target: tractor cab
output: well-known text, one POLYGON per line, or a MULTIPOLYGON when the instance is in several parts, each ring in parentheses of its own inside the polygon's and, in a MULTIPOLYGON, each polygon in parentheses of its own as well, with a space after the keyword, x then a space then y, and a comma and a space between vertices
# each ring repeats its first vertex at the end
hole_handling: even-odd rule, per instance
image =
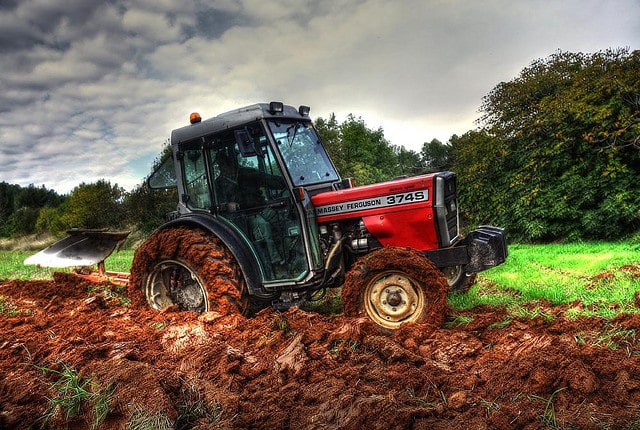
POLYGON ((217 226, 238 242, 237 246, 247 248, 257 262, 262 285, 307 284, 314 278, 319 278, 323 265, 314 210, 309 195, 338 188, 341 180, 308 116, 309 110, 303 106, 298 109, 275 102, 268 104, 258 104, 223 114, 207 120, 201 120, 199 114, 192 115, 191 125, 173 131, 171 138, 173 156, 157 168, 148 180, 152 188, 177 187, 180 198, 177 217, 215 218, 217 226))

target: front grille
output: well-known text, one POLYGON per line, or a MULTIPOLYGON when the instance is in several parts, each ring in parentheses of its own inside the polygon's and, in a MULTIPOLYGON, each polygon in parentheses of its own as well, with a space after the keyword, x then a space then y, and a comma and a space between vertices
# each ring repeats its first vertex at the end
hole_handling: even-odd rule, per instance
POLYGON ((436 226, 440 247, 446 247, 451 245, 458 239, 459 231, 459 219, 456 190, 456 178, 454 173, 450 172, 444 172, 439 174, 435 177, 434 192, 434 209, 436 216, 436 226))

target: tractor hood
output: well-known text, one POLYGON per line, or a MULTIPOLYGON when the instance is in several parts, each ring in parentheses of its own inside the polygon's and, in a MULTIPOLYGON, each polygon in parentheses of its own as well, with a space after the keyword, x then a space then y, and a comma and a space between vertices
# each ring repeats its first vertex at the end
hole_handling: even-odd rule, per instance
POLYGON ((317 194, 311 198, 316 210, 317 219, 320 224, 350 220, 364 223, 366 230, 376 238, 382 246, 407 246, 424 251, 452 245, 458 238, 458 225, 457 204, 455 200, 455 175, 450 172, 438 173, 399 179, 381 183, 317 194))
POLYGON ((423 208, 432 206, 433 188, 435 174, 418 176, 358 187, 318 194, 312 197, 312 201, 316 209, 317 218, 320 223, 350 218, 385 214, 417 208, 423 208))

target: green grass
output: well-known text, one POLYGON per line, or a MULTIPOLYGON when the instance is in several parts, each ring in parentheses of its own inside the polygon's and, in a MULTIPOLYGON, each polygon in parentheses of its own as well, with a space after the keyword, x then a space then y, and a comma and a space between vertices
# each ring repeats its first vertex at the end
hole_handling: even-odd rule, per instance
MULTIPOLYGON (((38 267, 34 265, 24 265, 23 263, 26 258, 36 253, 36 251, 23 251, 25 250, 14 251, 0 250, 0 280, 5 279, 19 279, 23 280, 34 279, 51 279, 54 272, 61 271, 71 271, 67 268, 56 268, 38 267)), ((122 250, 124 251, 114 252, 105 262, 106 270, 117 272, 129 272, 133 258, 134 250, 122 250)))
POLYGON ((52 275, 54 271, 60 271, 62 269, 42 268, 31 265, 24 265, 23 263, 26 258, 35 253, 31 251, 12 251, 0 250, 0 279, 51 279, 52 275))
POLYGON ((601 332, 593 333, 581 332, 575 335, 575 340, 580 344, 588 344, 598 347, 607 348, 613 350, 622 349, 626 350, 629 355, 633 354, 637 354, 636 349, 639 345, 638 335, 635 329, 627 329, 611 324, 607 324, 601 332))
POLYGON ((115 252, 110 256, 109 256, 105 262, 105 266, 107 271, 122 272, 129 272, 132 263, 135 250, 120 250, 122 251, 115 252))
POLYGON ((548 398, 543 397, 531 394, 529 397, 531 400, 540 401, 545 404, 545 409, 543 413, 540 417, 541 422, 548 428, 553 429, 561 429, 566 427, 559 424, 557 420, 555 407, 553 402, 556 395, 565 388, 564 387, 557 390, 548 398))
POLYGON ((568 316, 599 316, 610 318, 621 312, 639 313, 634 304, 634 294, 640 291, 640 244, 628 242, 610 243, 598 243, 557 244, 545 245, 510 245, 509 256, 504 264, 479 274, 477 283, 467 293, 450 295, 450 304, 455 309, 465 309, 482 304, 491 305, 506 305, 522 313, 521 304, 541 301, 548 301, 555 305, 571 305, 567 312, 568 316))
POLYGON ((90 421, 90 429, 97 429, 106 418, 109 412, 109 406, 113 399, 115 387, 111 384, 104 388, 91 379, 83 377, 74 369, 61 362, 61 370, 56 370, 44 367, 39 368, 43 374, 55 374, 58 378, 51 387, 54 394, 49 400, 49 406, 45 414, 41 418, 41 428, 48 428, 48 423, 58 409, 63 413, 66 422, 75 417, 83 414, 83 408, 89 408, 88 416, 83 417, 85 421, 90 421))
MULTIPOLYGON (((547 301, 554 305, 565 305, 567 309, 565 314, 570 317, 587 316, 597 316, 611 318, 621 312, 634 313, 640 312, 634 305, 634 294, 640 293, 640 244, 634 241, 621 242, 602 242, 538 245, 509 245, 509 257, 504 264, 479 274, 476 284, 466 293, 451 294, 448 301, 454 310, 461 310, 484 304, 506 306, 513 318, 541 316, 546 319, 552 318, 537 303, 547 301)), ((0 251, 0 279, 50 279, 53 272, 61 269, 40 268, 33 266, 25 266, 21 263, 34 251, 0 251)), ((118 272, 129 272, 134 250, 122 250, 111 255, 106 261, 106 270, 118 272)), ((333 307, 339 312, 339 298, 331 296, 333 307)))

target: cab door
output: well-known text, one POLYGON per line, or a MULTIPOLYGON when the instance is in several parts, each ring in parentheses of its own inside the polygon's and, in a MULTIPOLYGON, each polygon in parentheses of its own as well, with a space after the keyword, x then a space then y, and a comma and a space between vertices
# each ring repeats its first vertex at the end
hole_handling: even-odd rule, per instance
POLYGON ((212 180, 211 188, 213 201, 212 206, 214 212, 234 225, 239 232, 243 235, 257 257, 265 283, 298 280, 303 279, 309 272, 306 256, 299 213, 287 182, 265 135, 260 127, 252 127, 252 140, 255 150, 250 151, 242 147, 233 131, 227 131, 213 136, 207 147, 207 158, 210 165, 212 180))

